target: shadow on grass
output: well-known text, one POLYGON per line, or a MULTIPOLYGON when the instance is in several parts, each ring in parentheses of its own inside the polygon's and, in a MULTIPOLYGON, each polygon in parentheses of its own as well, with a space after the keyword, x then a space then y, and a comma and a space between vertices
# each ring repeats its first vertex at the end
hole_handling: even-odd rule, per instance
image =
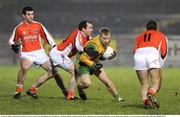
POLYGON ((127 108, 125 107, 130 108, 135 108, 144 109, 143 105, 141 104, 129 104, 122 106, 124 107, 127 108))

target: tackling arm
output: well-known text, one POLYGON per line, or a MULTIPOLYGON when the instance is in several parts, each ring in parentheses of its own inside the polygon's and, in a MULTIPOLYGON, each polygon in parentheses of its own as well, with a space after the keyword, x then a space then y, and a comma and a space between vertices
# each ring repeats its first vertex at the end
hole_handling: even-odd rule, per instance
POLYGON ((56 44, 53 37, 52 36, 46 28, 41 24, 39 25, 41 26, 40 29, 41 37, 43 38, 46 43, 47 41, 49 45, 53 48, 55 45, 56 47, 56 44))

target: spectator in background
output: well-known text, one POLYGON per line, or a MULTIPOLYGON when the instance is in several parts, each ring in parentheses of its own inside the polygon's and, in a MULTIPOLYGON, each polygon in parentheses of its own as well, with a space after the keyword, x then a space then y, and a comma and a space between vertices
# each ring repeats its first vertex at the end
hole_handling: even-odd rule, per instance
POLYGON ((141 84, 141 95, 144 105, 145 108, 147 109, 156 107, 158 108, 160 107, 160 103, 159 102, 155 96, 160 89, 161 85, 162 77, 162 67, 167 54, 167 39, 164 34, 157 29, 157 25, 156 21, 150 20, 152 21, 148 21, 146 25, 146 31, 145 31, 138 36, 137 35, 136 40, 134 44, 134 50, 133 48, 135 67, 136 73, 139 80, 141 84), (151 85, 149 84, 150 82, 151 84, 151 85))

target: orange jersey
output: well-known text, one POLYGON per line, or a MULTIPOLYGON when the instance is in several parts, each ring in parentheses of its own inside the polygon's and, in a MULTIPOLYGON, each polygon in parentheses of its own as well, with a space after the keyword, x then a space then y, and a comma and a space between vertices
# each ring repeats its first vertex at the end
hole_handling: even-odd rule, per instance
POLYGON ((78 51, 83 51, 83 48, 88 39, 89 38, 85 36, 80 30, 77 29, 75 30, 71 33, 69 37, 68 37, 59 44, 58 43, 57 48, 59 51, 63 51, 67 56, 71 57, 75 55, 78 51))
POLYGON ((136 40, 134 44, 133 52, 135 53, 138 48, 153 47, 157 49, 157 50, 160 49, 162 59, 164 59, 167 53, 167 39, 164 35, 164 34, 158 31, 152 30, 148 30, 144 32, 143 33, 136 37, 136 40))
POLYGON ((25 22, 20 23, 14 30, 11 37, 10 36, 9 43, 10 45, 14 44, 18 44, 19 39, 22 45, 22 52, 30 52, 36 50, 38 50, 42 48, 41 46, 41 42, 40 40, 42 37, 44 41, 49 43, 52 47, 56 44, 55 43, 54 39, 43 25, 40 23, 33 21, 33 22, 28 24, 25 22))

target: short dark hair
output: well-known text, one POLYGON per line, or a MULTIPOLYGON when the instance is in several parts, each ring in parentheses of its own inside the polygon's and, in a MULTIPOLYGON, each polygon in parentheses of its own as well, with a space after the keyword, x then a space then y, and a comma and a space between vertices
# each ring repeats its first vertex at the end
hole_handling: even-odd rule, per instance
POLYGON ((86 30, 87 26, 87 23, 93 24, 92 23, 91 21, 81 21, 78 26, 78 29, 81 31, 84 27, 86 30))
POLYGON ((25 16, 26 12, 27 11, 33 11, 33 8, 29 6, 27 6, 22 9, 22 14, 24 14, 25 16))
POLYGON ((111 30, 110 29, 106 27, 102 27, 99 31, 100 35, 104 34, 107 35, 111 34, 111 30))
POLYGON ((147 22, 146 27, 147 30, 157 30, 157 25, 156 21, 152 20, 151 20, 147 22))

